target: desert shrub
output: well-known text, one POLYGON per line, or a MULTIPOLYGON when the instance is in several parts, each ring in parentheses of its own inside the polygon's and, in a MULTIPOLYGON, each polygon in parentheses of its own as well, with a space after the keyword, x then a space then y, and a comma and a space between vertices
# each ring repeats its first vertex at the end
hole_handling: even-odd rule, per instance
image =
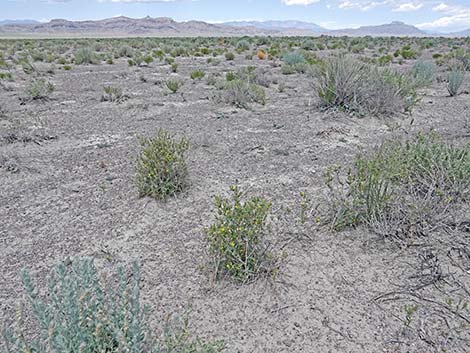
POLYGON ((304 64, 306 62, 305 58, 301 53, 297 52, 288 52, 283 55, 283 59, 282 59, 285 64, 293 66, 300 64, 304 64))
POLYGON ((121 102, 126 99, 126 97, 123 93, 123 92, 122 88, 118 87, 109 86, 105 86, 104 88, 103 86, 103 93, 101 99, 102 102, 114 102, 118 103, 121 102))
POLYGON ((226 83, 224 87, 224 92, 222 96, 222 100, 228 103, 240 108, 247 109, 249 103, 258 103, 263 105, 266 104, 266 95, 264 89, 260 86, 254 83, 251 83, 244 80, 239 79, 235 79, 226 83))
POLYGON ((134 53, 134 51, 130 46, 126 45, 124 45, 119 48, 117 52, 117 57, 122 58, 122 57, 126 57, 130 58, 133 57, 134 53))
POLYGON ((315 42, 311 39, 307 39, 302 43, 301 48, 305 50, 314 50, 315 48, 315 42))
POLYGON ((32 64, 27 61, 23 61, 21 64, 22 68, 24 73, 30 75, 36 72, 37 72, 37 68, 32 64))
POLYGON ((147 55, 143 57, 143 61, 148 65, 154 61, 153 57, 149 55, 147 55))
POLYGON ((55 89, 55 86, 50 82, 43 79, 36 79, 31 81, 30 81, 25 90, 26 96, 30 99, 34 100, 43 99, 47 99, 50 95, 55 89))
POLYGON ((166 81, 166 85, 170 92, 174 94, 175 93, 179 90, 179 88, 183 86, 183 81, 176 79, 169 79, 166 81))
POLYGON ((88 47, 84 47, 77 50, 74 55, 74 60, 75 64, 79 65, 86 64, 96 64, 97 62, 96 54, 89 48, 88 47))
POLYGON ((235 55, 231 52, 227 52, 226 54, 225 52, 225 57, 227 61, 233 61, 235 59, 235 55))
POLYGON ((299 52, 289 52, 284 54, 283 59, 282 59, 284 63, 281 68, 281 72, 286 75, 291 74, 298 72, 304 73, 307 69, 307 62, 303 54, 299 52))
POLYGON ((190 78, 193 80, 198 80, 202 79, 205 75, 205 72, 201 70, 196 70, 192 72, 191 71, 190 78))
POLYGON ((232 81, 238 78, 237 77, 237 76, 235 72, 231 71, 230 71, 226 73, 226 81, 232 81))
POLYGON ((435 79, 436 66, 433 62, 427 61, 419 60, 412 66, 411 71, 411 75, 415 81, 418 86, 426 86, 431 84, 435 79))
POLYGON ((13 75, 9 72, 0 72, 0 80, 14 81, 13 75))
POLYGON ((239 41, 238 42, 236 48, 241 51, 245 51, 250 49, 250 44, 247 39, 243 39, 239 41))
POLYGON ((403 59, 415 59, 418 55, 409 45, 405 45, 399 52, 399 55, 401 55, 403 59))
POLYGON ((241 193, 237 186, 231 186, 232 198, 216 196, 214 202, 216 209, 214 222, 206 231, 210 254, 214 265, 215 277, 218 278, 226 274, 238 281, 245 282, 256 278, 259 274, 269 269, 270 256, 265 238, 266 221, 272 204, 262 197, 254 197, 243 202, 241 193))
POLYGON ((186 154, 189 147, 189 141, 184 137, 177 139, 167 131, 159 130, 153 138, 145 138, 141 140, 141 146, 142 150, 137 163, 137 185, 140 197, 149 196, 158 199, 164 199, 181 191, 188 185, 188 173, 186 159, 186 154))
POLYGON ((407 141, 395 140, 386 141, 372 154, 362 154, 356 157, 354 164, 346 173, 342 173, 340 167, 333 167, 326 174, 326 181, 330 191, 332 210, 332 224, 334 229, 338 230, 363 224, 369 225, 384 235, 405 235, 411 232, 422 234, 429 228, 442 221, 445 213, 449 211, 451 205, 467 201, 470 196, 470 147, 458 148, 443 142, 435 135, 419 135, 407 141))
POLYGON ((192 340, 188 335, 185 324, 169 322, 163 326, 164 335, 155 335, 150 328, 150 309, 148 305, 142 305, 140 297, 140 272, 138 264, 134 263, 131 271, 127 271, 122 267, 118 267, 115 284, 101 279, 92 259, 88 258, 78 258, 69 263, 62 263, 57 265, 48 277, 47 293, 43 297, 27 270, 22 270, 21 275, 32 317, 30 321, 24 319, 21 305, 18 311, 16 324, 3 329, 1 333, 6 352, 14 353, 33 352, 38 353, 61 352, 78 352, 82 353, 105 352, 124 352, 157 353, 179 352, 214 353, 223 350, 223 342, 203 342, 198 339, 192 340), (34 325, 33 335, 27 324, 34 325))
POLYGON ((267 53, 263 50, 258 50, 256 54, 259 60, 263 60, 267 59, 267 53))
POLYGON ((178 64, 176 63, 172 63, 171 66, 171 72, 176 73, 178 70, 178 64))
POLYGON ((463 48, 459 48, 452 53, 453 58, 463 66, 464 70, 469 71, 470 71, 470 52, 468 52, 464 49, 463 48))
POLYGON ((456 96, 459 92, 459 90, 464 80, 465 74, 465 73, 457 68, 453 68, 448 74, 447 90, 451 96, 456 96))
POLYGON ((238 69, 235 73, 231 72, 227 73, 226 77, 227 81, 232 81, 236 79, 242 80, 252 84, 261 85, 259 86, 267 87, 271 84, 272 80, 269 70, 264 68, 257 68, 254 66, 245 66, 247 67, 242 67, 238 69))
POLYGON ((381 69, 372 65, 365 64, 348 56, 340 56, 327 59, 313 72, 317 80, 315 91, 321 102, 326 108, 335 108, 362 115, 367 114, 389 115, 401 111, 410 110, 417 100, 415 85, 405 75, 396 73, 390 70, 381 69))
POLYGON ((377 61, 379 65, 383 66, 389 64, 393 61, 393 57, 390 55, 384 55, 380 57, 379 57, 377 61))

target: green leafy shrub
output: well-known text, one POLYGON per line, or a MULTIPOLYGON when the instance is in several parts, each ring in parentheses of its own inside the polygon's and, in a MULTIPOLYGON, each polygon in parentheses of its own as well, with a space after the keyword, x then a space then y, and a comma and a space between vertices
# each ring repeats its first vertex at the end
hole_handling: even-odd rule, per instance
POLYGON ((260 197, 254 197, 244 202, 242 200, 242 194, 237 186, 231 186, 232 199, 216 196, 214 202, 216 208, 215 221, 207 230, 207 240, 215 268, 216 278, 220 277, 226 274, 239 281, 245 282, 256 278, 259 274, 268 270, 271 255, 269 253, 265 238, 266 221, 272 203, 260 197))
POLYGON ((186 154, 189 147, 189 141, 184 137, 178 140, 168 132, 163 130, 159 130, 153 138, 145 138, 141 140, 141 144, 142 150, 137 163, 137 185, 140 197, 149 196, 158 199, 164 199, 181 191, 188 185, 188 173, 186 159, 186 154))
POLYGON ((407 45, 402 48, 400 52, 399 52, 403 59, 415 59, 418 55, 418 53, 413 50, 409 45, 407 45))
POLYGON ((198 80, 202 79, 205 75, 205 72, 201 70, 196 70, 192 72, 191 71, 190 78, 193 80, 198 80))
POLYGON ((86 64, 95 64, 97 63, 97 59, 96 55, 91 49, 87 47, 84 47, 77 50, 74 55, 74 60, 75 64, 79 65, 86 64))
POLYGON ((179 90, 179 88, 183 86, 184 83, 180 80, 176 79, 170 79, 166 81, 166 85, 169 90, 174 94, 175 93, 179 90))
POLYGON ((25 92, 27 97, 33 100, 43 99, 47 99, 50 95, 55 89, 55 86, 50 82, 43 79, 36 79, 31 81, 30 81, 26 88, 25 92))
POLYGON ((448 76, 447 89, 450 95, 452 96, 456 96, 459 92, 461 86, 463 82, 465 77, 465 73, 457 68, 453 68, 449 73, 448 76))
POLYGON ((332 223, 334 229, 338 230, 363 224, 375 227, 380 226, 382 235, 390 235, 400 231, 405 233, 413 231, 419 233, 427 227, 437 223, 437 217, 441 217, 454 204, 467 201, 470 196, 470 147, 458 148, 443 142, 435 135, 420 135, 407 141, 394 140, 387 141, 377 150, 369 155, 360 155, 355 159, 354 166, 344 175, 339 167, 332 167, 326 174, 326 181, 330 191, 333 212, 332 223))
POLYGON ((40 292, 27 271, 23 270, 21 275, 28 302, 31 307, 32 319, 25 322, 21 306, 19 311, 16 326, 4 328, 1 333, 4 340, 5 351, 11 353, 33 352, 38 353, 63 352, 91 353, 100 352, 123 352, 156 353, 181 352, 208 353, 220 352, 224 346, 222 342, 211 342, 205 343, 198 339, 191 340, 186 330, 187 324, 167 322, 162 336, 153 334, 149 324, 150 308, 146 305, 142 305, 140 297, 140 273, 138 264, 134 263, 129 276, 121 266, 117 269, 116 281, 114 285, 101 280, 92 259, 86 258, 78 258, 69 263, 60 263, 48 276, 48 293, 41 298, 40 292), (31 334, 27 324, 33 324, 35 334, 31 334))
POLYGON ((14 81, 13 75, 9 72, 0 72, 0 80, 14 81))
POLYGON ((392 63, 393 59, 392 55, 384 55, 380 57, 379 57, 377 61, 379 65, 384 66, 388 64, 392 63))
POLYGON ((227 52, 226 54, 225 52, 225 57, 227 61, 233 61, 235 59, 235 55, 231 52, 227 52))

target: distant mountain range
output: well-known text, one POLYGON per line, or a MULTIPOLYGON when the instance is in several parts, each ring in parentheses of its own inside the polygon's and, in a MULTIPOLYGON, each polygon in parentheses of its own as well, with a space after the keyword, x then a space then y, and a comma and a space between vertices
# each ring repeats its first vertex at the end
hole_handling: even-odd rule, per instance
POLYGON ((41 23, 38 21, 25 19, 23 20, 0 20, 0 26, 6 25, 10 25, 33 24, 37 24, 41 23))
POLYGON ((363 26, 356 29, 342 29, 330 31, 329 34, 333 35, 342 36, 400 36, 419 37, 428 36, 427 33, 411 25, 408 25, 402 22, 394 21, 393 23, 374 26, 363 26))
POLYGON ((163 37, 230 36, 251 36, 258 35, 281 36, 312 36, 316 35, 349 36, 406 36, 415 37, 438 36, 470 36, 470 29, 462 32, 447 34, 433 34, 421 30, 411 25, 396 21, 389 24, 373 26, 365 26, 353 29, 347 29, 329 30, 310 22, 294 21, 239 21, 216 24, 199 21, 192 21, 178 22, 170 18, 164 17, 155 18, 149 17, 138 19, 121 16, 102 20, 76 21, 57 19, 44 23, 31 20, 8 20, 0 22, 0 36, 12 35, 23 36, 56 36, 61 37, 76 36, 102 36, 107 37, 120 36, 159 36, 163 37))
POLYGON ((300 21, 290 20, 285 21, 240 21, 226 22, 222 24, 237 27, 253 27, 263 29, 279 31, 282 30, 305 30, 320 33, 327 31, 326 29, 314 23, 300 21))

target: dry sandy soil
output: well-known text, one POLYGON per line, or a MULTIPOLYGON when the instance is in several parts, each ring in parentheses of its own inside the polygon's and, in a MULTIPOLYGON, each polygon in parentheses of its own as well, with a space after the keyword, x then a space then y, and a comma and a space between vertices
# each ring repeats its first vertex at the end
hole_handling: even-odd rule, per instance
MULTIPOLYGON (((0 146, 0 270, 0 308, 4 314, 11 313, 23 292, 18 273, 24 266, 40 279, 56 263, 67 257, 93 256, 100 267, 110 268, 139 258, 142 265, 142 289, 145 301, 153 305, 156 319, 191 306, 190 331, 204 338, 225 340, 227 352, 359 352, 470 352, 469 310, 456 310, 453 303, 464 296, 456 283, 470 284, 464 270, 470 268, 468 229, 454 229, 425 238, 412 239, 406 248, 380 238, 364 228, 336 233, 312 221, 302 226, 296 223, 296 211, 289 215, 284 210, 288 207, 297 210, 300 190, 308 193, 313 207, 322 204, 325 195, 324 172, 330 164, 347 163, 362 149, 370 150, 386 138, 434 129, 446 140, 462 146, 470 141, 470 80, 468 72, 463 94, 449 98, 444 84, 436 82, 428 89, 421 91, 422 98, 412 114, 383 119, 374 117, 358 118, 319 109, 308 77, 302 74, 282 75, 279 66, 260 60, 249 61, 238 55, 234 62, 222 60, 218 66, 208 65, 205 58, 178 58, 179 72, 173 75, 167 65, 156 62, 147 67, 129 67, 123 58, 112 65, 77 65, 70 71, 57 70, 48 79, 57 87, 50 99, 21 102, 28 77, 17 68, 16 80, 0 87, 0 129, 10 131, 18 120, 37 129, 29 132, 34 141, 7 141, 4 133, 0 146), (277 251, 286 255, 279 274, 273 279, 263 279, 244 285, 224 281, 212 282, 206 268, 204 230, 210 223, 214 194, 227 194, 231 184, 238 184, 250 195, 263 195, 274 203, 269 237, 277 251), (165 202, 139 197, 134 181, 140 136, 151 136, 159 127, 190 138, 189 167, 191 185, 187 191, 165 202), (267 90, 267 104, 240 109, 212 100, 215 90, 203 80, 191 81, 188 74, 195 69, 222 73, 244 65, 266 67, 274 79, 286 86, 282 93, 274 83, 267 90), (120 86, 129 98, 118 104, 100 100, 105 85, 120 86), (171 94, 162 82, 172 75, 186 81, 177 94, 171 94), (436 270, 442 270, 442 276, 430 283, 425 280, 436 270)), ((313 211, 313 218, 321 216, 320 211, 313 211)), ((47 63, 37 67, 45 72, 47 63)))

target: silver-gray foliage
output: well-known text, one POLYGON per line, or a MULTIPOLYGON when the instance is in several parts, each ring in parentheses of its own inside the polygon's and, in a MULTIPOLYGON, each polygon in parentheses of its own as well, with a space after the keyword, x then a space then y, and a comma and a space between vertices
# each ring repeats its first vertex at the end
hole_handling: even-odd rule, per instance
POLYGON ((1 329, 4 348, 0 347, 0 351, 8 353, 98 353, 145 353, 194 352, 209 353, 221 351, 221 343, 207 344, 190 340, 184 327, 180 327, 175 330, 165 329, 161 339, 151 333, 148 323, 150 308, 141 304, 139 287, 140 273, 138 264, 134 262, 130 276, 126 276, 126 271, 120 266, 117 271, 117 281, 107 281, 117 285, 104 284, 100 279, 92 259, 83 257, 68 264, 62 263, 56 266, 48 278, 48 288, 47 295, 41 295, 27 271, 22 271, 21 275, 33 320, 24 320, 22 310, 18 310, 16 325, 1 329), (30 329, 31 323, 34 328, 30 329))

